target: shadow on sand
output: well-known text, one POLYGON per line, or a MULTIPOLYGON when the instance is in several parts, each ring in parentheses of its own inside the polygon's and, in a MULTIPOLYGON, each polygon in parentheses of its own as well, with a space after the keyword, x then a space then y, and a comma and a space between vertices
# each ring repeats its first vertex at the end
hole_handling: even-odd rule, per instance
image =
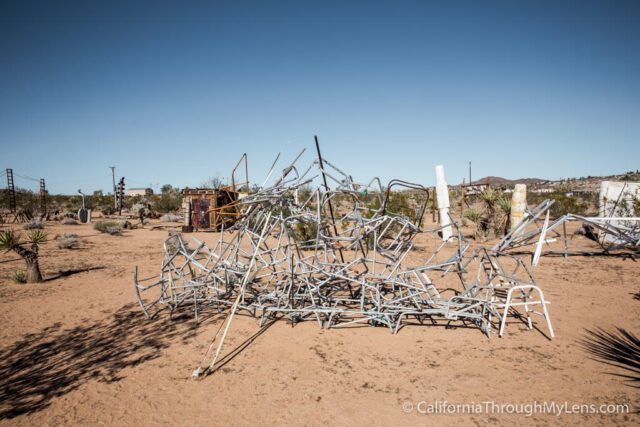
POLYGON ((215 321, 214 316, 197 324, 190 318, 159 319, 152 321, 147 320, 136 305, 128 304, 115 312, 112 316, 101 321, 88 323, 72 328, 62 328, 61 324, 57 323, 33 334, 26 335, 14 343, 0 350, 0 419, 12 418, 44 409, 49 405, 52 399, 70 392, 92 379, 109 383, 119 381, 121 371, 159 357, 162 351, 179 338, 183 342, 188 342, 196 335, 197 329, 215 321))
POLYGON ((600 328, 586 331, 585 335, 578 343, 590 354, 591 358, 598 361, 621 369, 620 373, 615 373, 611 372, 610 374, 624 378, 633 387, 640 388, 640 339, 631 333, 621 328, 616 328, 616 331, 606 331, 600 328))
POLYGON ((52 281, 64 277, 68 277, 77 274, 97 270, 101 270, 107 268, 104 266, 97 266, 93 267, 83 268, 77 269, 61 270, 56 274, 49 276, 44 279, 45 282, 52 281))

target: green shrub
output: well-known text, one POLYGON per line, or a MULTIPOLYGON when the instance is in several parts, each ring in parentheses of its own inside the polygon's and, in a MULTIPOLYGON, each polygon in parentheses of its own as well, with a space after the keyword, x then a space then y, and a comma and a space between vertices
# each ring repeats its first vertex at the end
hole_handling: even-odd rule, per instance
POLYGON ((416 209, 412 205, 412 201, 410 195, 404 192, 396 191, 390 191, 386 206, 386 211, 389 213, 400 215, 408 218, 412 220, 416 217, 416 209))
POLYGON ((12 274, 11 279, 16 283, 23 284, 27 283, 27 279, 26 274, 22 271, 17 271, 12 274))
POLYGON ((153 206, 154 211, 162 213, 175 212, 180 211, 182 206, 182 196, 179 189, 167 184, 161 188, 161 195, 154 197, 153 206))
POLYGON ((479 236, 483 240, 485 240, 487 236, 487 222, 483 211, 473 208, 471 208, 463 212, 463 218, 467 219, 473 223, 475 228, 474 231, 474 239, 478 239, 479 236))
POLYGON ((527 201, 530 207, 534 207, 541 203, 544 199, 552 199, 555 201, 550 210, 550 218, 555 219, 569 213, 581 215, 585 215, 592 211, 597 211, 597 193, 567 193, 558 191, 558 192, 538 194, 530 192, 527 196, 527 201))
POLYGON ((313 222, 305 222, 301 221, 296 223, 293 231, 293 235, 294 239, 298 242, 305 242, 317 239, 317 233, 318 231, 317 224, 313 222))
POLYGON ((113 205, 103 205, 98 208, 100 212, 104 215, 112 215, 116 213, 116 210, 113 205))

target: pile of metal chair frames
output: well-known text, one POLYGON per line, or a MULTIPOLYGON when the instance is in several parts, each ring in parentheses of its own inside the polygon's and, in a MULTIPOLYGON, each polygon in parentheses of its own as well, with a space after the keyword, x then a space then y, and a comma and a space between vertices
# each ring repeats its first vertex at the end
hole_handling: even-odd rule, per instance
POLYGON ((475 326, 489 336, 494 329, 502 336, 508 316, 522 320, 533 329, 532 314, 542 315, 550 339, 554 336, 545 298, 522 258, 486 248, 472 251, 455 220, 453 236, 445 242, 439 236, 442 228, 423 229, 421 223, 430 198, 429 190, 423 186, 393 179, 385 188, 377 178, 360 185, 332 163, 322 158, 318 146, 318 158, 302 170, 297 164, 304 150, 276 176, 277 157, 261 187, 241 200, 242 216, 233 226, 221 232, 215 245, 209 246, 194 237, 188 242, 179 234, 172 235, 163 243, 164 257, 158 278, 140 279, 135 271, 135 292, 142 310, 150 318, 167 309, 171 312, 191 310, 196 318, 210 312, 241 311, 259 319, 262 326, 268 319, 285 319, 294 324, 311 319, 326 329, 361 325, 384 326, 394 333, 408 324, 434 324, 475 326), (436 245, 433 254, 415 249, 415 237, 422 233, 431 234, 436 245), (412 195, 413 210, 399 209, 393 204, 395 189, 412 195), (437 282, 450 276, 455 278, 457 289, 443 288, 437 282), (320 181, 315 191, 309 184, 320 181))

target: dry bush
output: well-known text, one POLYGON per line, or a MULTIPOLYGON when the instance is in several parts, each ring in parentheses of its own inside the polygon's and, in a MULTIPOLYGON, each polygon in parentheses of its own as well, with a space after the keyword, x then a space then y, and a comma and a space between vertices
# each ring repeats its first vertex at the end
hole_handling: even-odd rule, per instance
POLYGON ((165 214, 160 217, 160 221, 165 222, 182 222, 182 217, 178 215, 172 214, 165 214))
POLYGON ((44 221, 40 219, 34 219, 24 224, 23 225, 23 229, 27 230, 40 229, 44 229, 45 225, 44 221))
POLYGON ((99 221, 94 224, 94 229, 102 233, 113 235, 121 235, 123 229, 123 225, 119 222, 111 221, 99 221))
POLYGON ((78 247, 80 242, 79 236, 77 234, 69 233, 65 233, 57 238, 58 242, 58 249, 74 249, 78 247))

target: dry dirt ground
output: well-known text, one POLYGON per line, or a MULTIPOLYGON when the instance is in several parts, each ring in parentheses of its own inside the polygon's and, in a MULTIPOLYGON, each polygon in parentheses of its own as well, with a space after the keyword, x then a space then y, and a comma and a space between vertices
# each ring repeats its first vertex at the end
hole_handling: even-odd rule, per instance
MULTIPOLYGON (((637 335, 640 330, 640 261, 618 257, 545 257, 533 274, 551 302, 549 308, 556 335, 554 341, 516 321, 508 323, 506 336, 488 338, 477 329, 418 326, 405 327, 395 336, 385 328, 369 328, 320 330, 312 321, 293 327, 281 320, 260 334, 256 319, 237 317, 225 344, 224 366, 214 374, 199 381, 190 378, 222 319, 208 315, 197 325, 188 313, 171 320, 166 314, 151 322, 144 318, 135 302, 132 281, 133 266, 140 266, 144 276, 157 273, 161 258, 161 244, 168 231, 145 228, 125 232, 123 236, 98 235, 89 225, 63 226, 49 222, 46 228, 50 236, 69 231, 83 236, 80 249, 60 250, 53 241, 43 246, 41 266, 48 281, 41 284, 18 285, 7 279, 14 270, 25 268, 13 253, 0 254, 0 425, 108 424, 113 425, 270 425, 283 424, 306 425, 474 425, 523 423, 527 425, 567 424, 571 425, 638 424, 638 384, 620 377, 628 372, 595 360, 580 344, 588 330, 621 328, 637 335), (629 404, 632 414, 517 415, 500 413, 426 414, 432 404, 444 401, 455 404, 527 404, 547 402, 558 404, 629 404)), ((212 233, 196 233, 210 245, 217 236, 212 233)), ((417 241, 427 253, 432 243, 417 241)))

